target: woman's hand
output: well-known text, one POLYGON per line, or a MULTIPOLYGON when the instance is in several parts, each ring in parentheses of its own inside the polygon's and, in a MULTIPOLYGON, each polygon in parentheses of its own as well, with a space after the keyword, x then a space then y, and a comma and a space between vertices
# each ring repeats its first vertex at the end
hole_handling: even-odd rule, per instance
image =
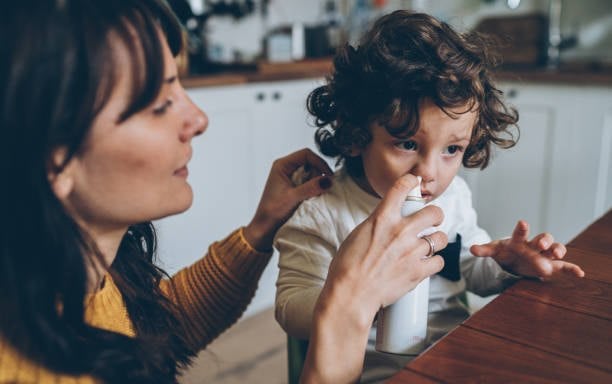
MULTIPOLYGON (((428 242, 416 236, 422 231, 443 221, 443 213, 438 207, 429 206, 407 217, 401 217, 401 206, 409 191, 417 185, 417 178, 410 174, 400 178, 386 195, 372 215, 356 228, 343 243, 331 263, 326 281, 315 307, 309 349, 302 377, 302 382, 333 383, 344 383, 356 381, 361 373, 369 330, 375 315, 380 308, 396 301, 425 278, 441 270, 445 261, 439 256, 424 258, 430 250, 428 242)), ((441 249, 447 245, 446 235, 440 231, 429 235, 441 249)))
POLYGON ((577 265, 562 260, 566 253, 565 245, 555 242, 551 234, 545 233, 539 234, 529 241, 529 226, 527 222, 521 220, 516 225, 511 238, 495 241, 485 244, 472 246, 469 250, 477 257, 492 257, 501 266, 512 273, 528 277, 534 277, 549 281, 562 275, 572 275, 578 277, 584 277, 584 271, 577 265))
POLYGON ((252 220, 244 229, 244 234, 248 242, 255 248, 262 251, 270 250, 276 232, 288 219, 303 200, 322 194, 332 183, 330 176, 332 171, 324 160, 309 149, 303 149, 274 161, 256 212, 252 220), (296 186, 291 179, 294 172, 301 167, 314 176, 302 184, 296 186))

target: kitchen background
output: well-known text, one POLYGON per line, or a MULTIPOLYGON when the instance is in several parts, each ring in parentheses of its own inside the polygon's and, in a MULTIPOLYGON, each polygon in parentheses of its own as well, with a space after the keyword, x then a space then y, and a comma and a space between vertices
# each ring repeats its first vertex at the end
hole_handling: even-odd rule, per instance
MULTIPOLYGON (((520 111, 521 138, 516 148, 496 155, 491 166, 484 171, 462 171, 471 188, 480 223, 495 238, 507 236, 518 219, 528 219, 534 232, 551 231, 559 241, 567 242, 589 223, 612 207, 612 0, 468 0, 456 1, 434 0, 331 0, 306 1, 290 0, 170 1, 186 27, 190 50, 183 80, 191 97, 209 115, 210 125, 205 135, 194 140, 194 156, 190 164, 190 182, 194 190, 194 205, 187 213, 158 221, 161 262, 171 273, 202 256, 210 243, 249 221, 254 211, 273 159, 305 146, 316 150, 313 139, 314 129, 305 109, 305 99, 309 92, 325 80, 334 46, 347 40, 353 43, 375 17, 399 8, 424 11, 450 23, 460 30, 476 29, 497 35, 509 43, 503 51, 504 65, 498 72, 499 83, 509 102, 520 111)), ((264 273, 256 296, 246 313, 247 317, 273 306, 278 259, 276 254, 264 273)))
MULTIPOLYGON (((329 0, 310 1, 290 0, 275 1, 263 0, 232 0, 218 1, 196 0, 174 0, 169 3, 188 3, 195 17, 186 23, 193 31, 200 24, 199 35, 205 30, 204 55, 212 61, 225 64, 252 63, 262 58, 289 60, 281 57, 268 57, 269 49, 266 45, 270 38, 278 44, 277 49, 282 49, 282 42, 274 36, 295 28, 304 28, 314 36, 306 36, 317 39, 317 29, 326 29, 332 46, 346 40, 355 42, 367 25, 378 16, 398 8, 413 9, 429 13, 461 30, 473 29, 489 18, 496 20, 536 15, 541 17, 542 26, 549 24, 550 28, 517 31, 523 37, 530 33, 538 33, 540 38, 550 39, 550 44, 559 48, 561 61, 566 60, 596 61, 610 64, 612 60, 612 2, 608 0, 453 0, 329 0)), ((310 53, 316 56, 322 54, 320 50, 310 53)), ((297 52, 297 57, 306 54, 297 52)))

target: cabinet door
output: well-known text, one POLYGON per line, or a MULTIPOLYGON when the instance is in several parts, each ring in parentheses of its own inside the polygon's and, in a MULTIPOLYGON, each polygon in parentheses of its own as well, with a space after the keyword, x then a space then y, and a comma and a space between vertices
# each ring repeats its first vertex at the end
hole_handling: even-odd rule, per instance
POLYGON ((198 106, 208 114, 209 125, 204 135, 192 139, 193 157, 189 164, 189 182, 192 187, 194 196, 192 207, 184 213, 159 220, 155 223, 158 229, 159 241, 158 253, 163 264, 170 273, 194 262, 205 254, 209 245, 214 241, 221 239, 240 226, 248 223, 254 211, 254 207, 258 198, 254 196, 254 177, 251 165, 254 148, 252 144, 252 112, 248 104, 245 91, 239 87, 189 89, 188 94, 198 106))
POLYGON ((308 147, 318 153, 314 140, 315 128, 306 109, 306 102, 308 94, 322 82, 318 79, 263 83, 255 85, 251 88, 254 105, 253 145, 256 149, 253 161, 256 171, 256 178, 257 190, 261 191, 272 163, 276 159, 302 148, 308 147))

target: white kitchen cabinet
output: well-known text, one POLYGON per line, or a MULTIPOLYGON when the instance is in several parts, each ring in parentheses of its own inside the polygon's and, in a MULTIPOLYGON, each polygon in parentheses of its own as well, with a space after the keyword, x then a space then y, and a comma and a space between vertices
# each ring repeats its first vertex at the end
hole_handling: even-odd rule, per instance
POLYGON ((473 190, 473 201, 479 216, 479 223, 495 238, 509 236, 517 220, 524 219, 530 223, 533 234, 546 231, 551 232, 559 242, 567 242, 588 224, 612 207, 612 88, 591 86, 566 86, 533 84, 503 83, 502 87, 510 104, 514 105, 519 111, 520 140, 515 148, 497 151, 490 166, 484 170, 467 170, 461 171, 473 190))
POLYGON ((257 84, 251 87, 251 92, 255 97, 255 102, 253 118, 253 130, 254 134, 252 144, 257 149, 254 154, 253 163, 255 174, 256 191, 262 191, 273 161, 296 150, 307 147, 318 153, 314 140, 315 128, 306 108, 306 99, 308 94, 317 86, 321 84, 323 80, 313 80, 257 84))
MULTIPOLYGON (((307 95, 316 86, 321 83, 321 79, 275 82, 189 89, 188 93, 195 103, 206 112, 209 118, 209 125, 205 134, 192 141, 194 155, 189 165, 189 182, 194 192, 193 206, 185 213, 157 221, 160 260, 167 271, 173 272, 194 262, 204 254, 211 243, 222 238, 238 227, 247 224, 254 213, 273 160, 301 148, 308 146, 314 149, 314 128, 310 123, 305 105, 307 95)), ((273 305, 278 258, 276 253, 264 273, 255 298, 247 310, 248 315, 273 305)))

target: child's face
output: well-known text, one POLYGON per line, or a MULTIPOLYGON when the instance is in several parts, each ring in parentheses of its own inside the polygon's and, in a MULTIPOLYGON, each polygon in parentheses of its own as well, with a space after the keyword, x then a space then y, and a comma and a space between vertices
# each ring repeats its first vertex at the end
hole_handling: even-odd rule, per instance
POLYGON ((377 123, 371 124, 370 129, 373 139, 361 152, 366 179, 368 191, 383 197, 397 178, 407 173, 422 177, 421 187, 423 196, 428 202, 433 200, 445 191, 460 167, 465 150, 469 144, 472 130, 477 116, 475 111, 458 114, 466 109, 464 108, 449 110, 457 114, 453 119, 428 99, 421 104, 419 128, 414 136, 402 140, 389 134, 385 128, 377 123))

